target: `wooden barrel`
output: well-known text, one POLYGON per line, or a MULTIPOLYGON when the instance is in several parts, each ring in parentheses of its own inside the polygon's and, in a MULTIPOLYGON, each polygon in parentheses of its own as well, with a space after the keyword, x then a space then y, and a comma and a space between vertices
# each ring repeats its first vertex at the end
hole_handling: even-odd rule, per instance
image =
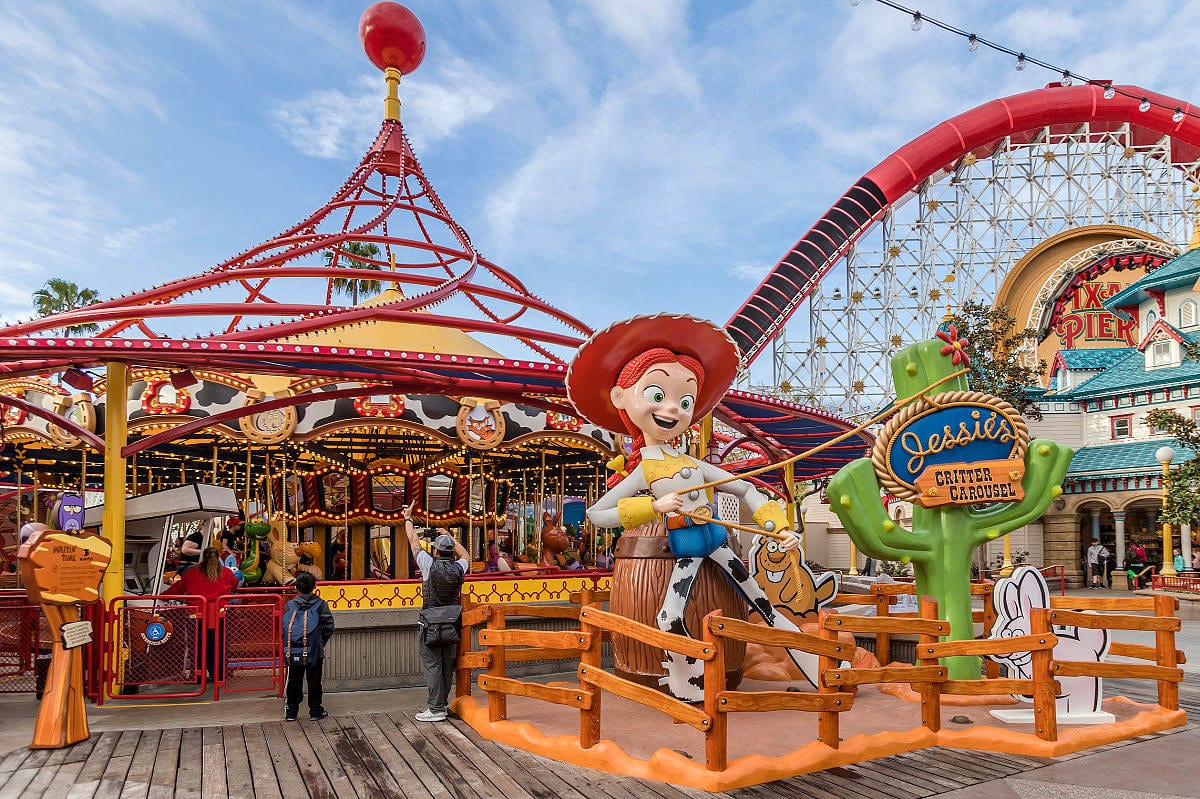
MULTIPOLYGON (((659 521, 624 532, 616 544, 609 610, 657 629, 657 616, 664 599, 675 560, 669 548, 665 526, 659 521)), ((705 559, 693 588, 685 615, 685 621, 691 635, 700 638, 702 617, 714 610, 721 610, 723 616, 744 620, 749 616, 744 601, 718 566, 709 559, 705 559)), ((613 633, 612 642, 616 673, 621 677, 665 691, 658 679, 666 675, 664 651, 627 636, 613 633)), ((726 676, 729 689, 734 689, 741 683, 745 646, 743 642, 726 640, 726 676)))

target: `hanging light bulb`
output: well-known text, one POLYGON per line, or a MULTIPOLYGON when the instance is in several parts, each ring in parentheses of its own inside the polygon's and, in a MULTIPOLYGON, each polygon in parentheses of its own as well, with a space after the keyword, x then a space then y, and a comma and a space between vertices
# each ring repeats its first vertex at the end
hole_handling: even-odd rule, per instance
POLYGON ((1173 113, 1172 120, 1177 123, 1182 121, 1184 117, 1184 113, 1182 109, 1177 107, 1173 113))
POLYGON ((968 49, 970 52, 974 52, 978 50, 979 46, 979 42, 977 36, 973 33, 969 35, 969 40, 968 49))
POLYGON ((1015 67, 1017 71, 1023 71, 1026 67, 1026 58, 1024 53, 1020 53, 1017 60, 1016 67, 1015 67))
POLYGON ((1067 87, 1072 85, 1072 78, 1071 74, 1068 70, 1064 70, 1060 82, 1060 86, 1067 87))
POLYGON ((914 12, 910 27, 914 32, 921 30, 923 23, 921 12, 914 12))
POLYGON ((836 286, 832 294, 832 300, 842 300, 842 294, 839 287, 838 289, 836 286))
POLYGON ((1104 89, 1103 96, 1106 99, 1112 99, 1115 95, 1115 90, 1111 84, 1107 84, 1104 89))
POLYGON ((1145 112, 1149 110, 1151 106, 1150 102, 1147 97, 1142 97, 1138 107, 1140 112, 1145 112))

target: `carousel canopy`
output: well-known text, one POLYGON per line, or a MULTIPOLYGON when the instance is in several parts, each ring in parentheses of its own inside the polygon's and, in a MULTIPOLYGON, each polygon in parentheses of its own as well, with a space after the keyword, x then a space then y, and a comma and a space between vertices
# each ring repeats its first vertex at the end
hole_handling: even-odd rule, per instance
MULTIPOLYGON (((447 430, 435 430, 419 448, 413 428, 431 421, 408 409, 431 406, 428 400, 405 403, 402 398, 481 398, 542 413, 545 421, 532 424, 521 410, 521 430, 584 440, 587 458, 595 461, 612 443, 600 431, 559 418, 573 412, 565 399, 564 380, 568 360, 592 331, 588 325, 533 294, 517 276, 486 258, 444 205, 416 157, 399 118, 398 67, 388 67, 385 120, 356 168, 326 203, 279 234, 203 272, 64 312, 0 327, 0 439, 67 450, 86 444, 100 450, 105 384, 92 370, 114 361, 130 366, 134 385, 127 399, 132 438, 125 455, 173 444, 196 447, 227 440, 271 444, 289 441, 278 432, 318 436, 294 417, 297 406, 343 401, 338 430, 351 455, 380 449, 379 429, 394 421, 398 432, 385 456, 400 457, 406 445, 415 449, 405 462, 414 467, 445 462, 444 454, 459 446, 447 430), (186 404, 179 397, 196 385, 186 404)), ((849 428, 847 423, 816 410, 736 391, 717 408, 718 416, 774 458, 807 449, 849 428)), ((857 435, 798 465, 798 476, 826 475, 866 451, 870 436, 857 435)), ((338 464, 344 457, 313 444, 306 451, 338 464)), ((378 43, 363 41, 378 66, 378 43)), ((215 454, 209 476, 218 477, 215 454)))

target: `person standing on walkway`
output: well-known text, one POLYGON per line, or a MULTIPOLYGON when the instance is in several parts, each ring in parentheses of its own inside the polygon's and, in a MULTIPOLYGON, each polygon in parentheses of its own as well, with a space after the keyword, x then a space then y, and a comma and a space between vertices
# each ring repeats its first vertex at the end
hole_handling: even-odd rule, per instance
POLYGON ((238 588, 239 580, 231 570, 222 565, 220 550, 210 547, 203 550, 198 565, 182 573, 179 579, 163 592, 164 595, 177 595, 200 596, 206 600, 204 621, 206 644, 205 663, 208 676, 212 678, 223 675, 224 653, 223 639, 218 636, 220 598, 233 593, 238 588))
POLYGON ((1100 542, 1099 538, 1093 538, 1091 546, 1087 549, 1086 560, 1091 578, 1091 589, 1104 589, 1105 567, 1109 552, 1100 542))
POLYGON ((328 714, 322 703, 323 695, 322 680, 324 649, 325 645, 334 632, 335 622, 328 604, 315 593, 316 579, 310 572, 300 572, 295 580, 297 595, 286 604, 282 620, 282 630, 285 662, 288 668, 285 698, 285 721, 297 720, 300 703, 304 696, 303 685, 307 681, 309 715, 312 720, 324 719, 328 714))
POLYGON ((416 721, 433 722, 446 720, 448 711, 447 701, 454 676, 458 635, 461 628, 461 587, 469 567, 468 554, 462 544, 446 534, 438 536, 433 543, 433 556, 423 550, 412 520, 414 502, 404 509, 405 532, 413 555, 424 579, 422 588, 423 604, 418 632, 418 643, 428 689, 428 707, 415 716, 416 721))

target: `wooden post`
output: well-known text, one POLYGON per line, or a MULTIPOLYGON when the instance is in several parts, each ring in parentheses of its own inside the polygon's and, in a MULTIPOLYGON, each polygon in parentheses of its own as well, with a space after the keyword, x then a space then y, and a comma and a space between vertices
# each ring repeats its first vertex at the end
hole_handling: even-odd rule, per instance
MULTIPOLYGON (((818 711, 818 739, 831 748, 838 749, 840 742, 840 713, 833 711, 818 711)), ((835 693, 844 689, 827 686, 824 678, 825 672, 838 668, 839 662, 834 658, 820 654, 818 661, 818 672, 817 685, 818 693, 825 694, 835 693)), ((823 639, 835 642, 839 639, 837 631, 826 628, 826 620, 833 615, 836 611, 821 610, 818 618, 819 636, 823 639)))
MULTIPOLYGON (((487 670, 488 677, 506 678, 506 651, 503 645, 486 648, 490 656, 490 663, 487 670)), ((489 721, 494 722, 505 720, 507 713, 506 695, 499 691, 489 690, 488 697, 489 721)), ((493 612, 487 626, 488 630, 504 630, 506 625, 506 617, 503 612, 493 612)))
MULTIPOLYGON (((1157 665, 1170 668, 1177 668, 1175 633, 1170 630, 1158 630, 1155 634, 1157 665)), ((1178 710, 1178 683, 1167 681, 1158 681, 1158 703, 1164 710, 1178 710)), ((1177 601, 1174 597, 1159 594, 1154 597, 1154 616, 1159 617, 1175 617, 1177 601)))
MULTIPOLYGON (((983 629, 985 637, 990 635, 996 620, 996 614, 993 601, 994 588, 994 584, 985 584, 985 588, 981 596, 983 604, 983 629)), ((985 676, 991 679, 1000 678, 1000 668, 997 662, 985 657, 984 664, 985 676)), ((1006 544, 1009 536, 1005 536, 1006 544)))
MULTIPOLYGON (((1053 649, 1038 649, 1031 653, 1031 666, 1034 689, 1035 730, 1038 737, 1048 741, 1057 741, 1056 693, 1054 674, 1052 668, 1053 649)), ((1032 635, 1045 636, 1050 635, 1049 609, 1032 607, 1031 612, 1030 631, 1032 635)))
MULTIPOLYGON (((471 651, 471 640, 474 627, 463 626, 461 633, 460 640, 457 646, 457 665, 455 676, 455 697, 463 697, 470 696, 472 692, 471 669, 462 667, 463 657, 471 651)), ((461 603, 464 614, 475 608, 476 604, 470 597, 462 596, 461 603)))
MULTIPOLYGON (((876 641, 876 657, 881 666, 886 666, 891 661, 890 644, 890 633, 881 631, 875 633, 876 641)), ((890 608, 894 598, 889 595, 876 592, 872 585, 872 592, 875 596, 876 612, 877 618, 887 618, 890 614, 890 608)))
MULTIPOLYGON (((940 686, 936 683, 928 682, 922 684, 918 691, 921 696, 921 717, 923 726, 935 733, 939 731, 941 725, 940 686)), ((918 666, 935 666, 939 664, 936 658, 920 657, 920 653, 925 652, 927 647, 937 642, 938 638, 935 634, 922 633, 919 637, 918 646, 918 666)), ((923 619, 938 620, 937 601, 929 597, 921 597, 919 603, 919 617, 923 619)))
MULTIPOLYGON (((580 679, 580 691, 590 695, 591 699, 590 705, 580 711, 580 746, 584 749, 592 748, 599 740, 601 725, 601 690, 580 679)), ((582 632, 591 636, 591 643, 589 648, 581 652, 580 661, 580 671, 600 671, 602 656, 602 629, 588 621, 588 603, 583 601, 580 610, 580 628, 582 632)), ((585 592, 582 600, 590 600, 590 592, 585 592)))
POLYGON ((712 660, 704 662, 704 711, 710 720, 709 727, 705 732, 706 769, 710 771, 724 771, 727 767, 727 738, 728 716, 718 706, 718 696, 726 690, 726 677, 724 647, 724 638, 713 631, 712 626, 723 611, 717 609, 707 614, 702 621, 702 640, 713 648, 715 654, 712 660))

